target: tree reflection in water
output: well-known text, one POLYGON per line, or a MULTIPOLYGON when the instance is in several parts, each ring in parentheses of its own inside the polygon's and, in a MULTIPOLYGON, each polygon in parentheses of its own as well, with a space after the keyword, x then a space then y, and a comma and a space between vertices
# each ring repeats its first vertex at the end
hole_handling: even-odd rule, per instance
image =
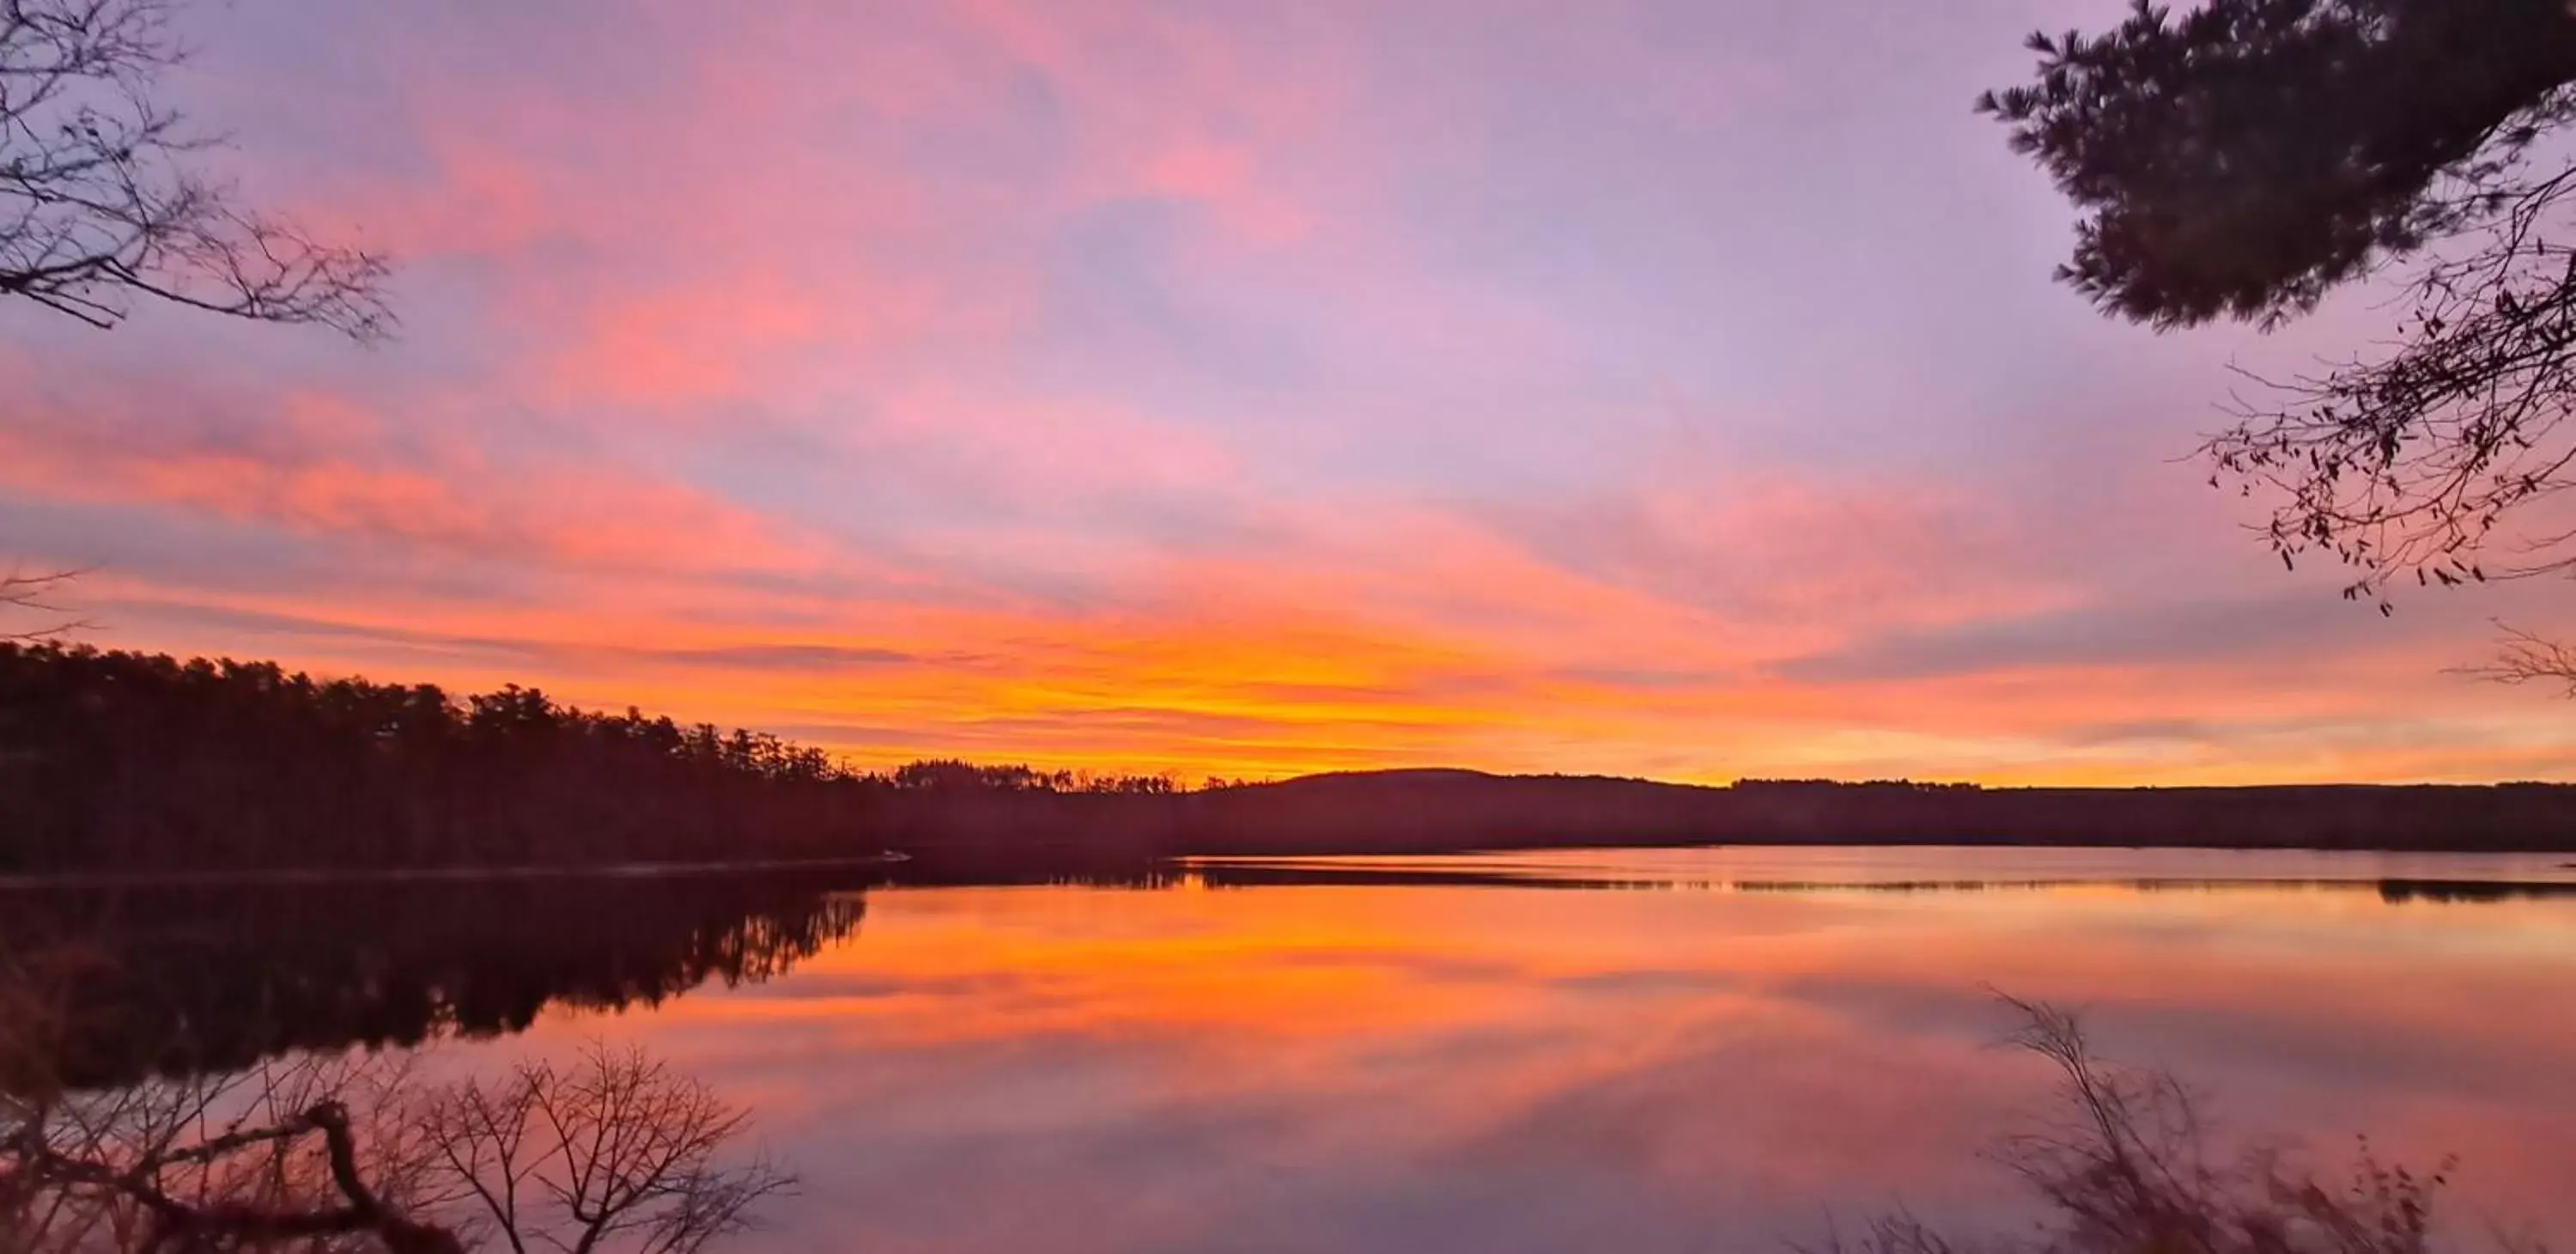
MULTIPOLYGON (((744 1118, 698 1083, 640 1056, 598 1051, 571 1065, 527 1067, 461 1087, 415 1084, 395 1046, 525 1029, 548 1005, 599 1008, 658 1003, 706 983, 766 981, 856 931, 864 904, 854 889, 792 876, 566 879, 10 894, 0 915, 0 1251, 234 1250, 262 1246, 432 1254, 464 1249, 689 1250, 744 1227, 789 1180, 780 1169, 737 1148, 744 1118), (617 1167, 586 1163, 584 1148, 641 1154, 617 1167)), ((2347 1175, 2285 1155, 2226 1151, 2208 1136, 2189 1091, 2169 1075, 2100 1058, 2070 1014, 2016 1001, 2017 1045, 2052 1065, 2062 1084, 2058 1117, 1999 1141, 1996 1157, 2031 1187, 2045 1220, 2011 1238, 1963 1240, 1898 1212, 1826 1244, 1825 1254, 2430 1254, 2432 1207, 2444 1180, 2357 1155, 2347 1175)), ((2376 890, 2393 899, 2487 900, 2530 889, 2384 880, 2376 890)))
MULTIPOLYGON (((641 1054, 598 1046, 570 1064, 527 1062, 503 1077, 420 1084, 398 1055, 310 1054, 230 1073, 151 1078, 113 1089, 71 1090, 36 1079, 0 1097, 0 1248, 18 1254, 204 1254, 283 1248, 319 1254, 464 1254, 465 1250, 546 1248, 570 1254, 688 1254, 753 1225, 760 1204, 795 1185, 793 1177, 759 1153, 739 1149, 749 1118, 701 1083, 641 1054)), ((24 1046, 54 1018, 40 1008, 0 1024, 0 1052, 24 1046)), ((20 1062, 18 1075, 35 1077, 35 1064, 20 1062)))
POLYGON ((525 1030, 548 1005, 595 1010, 657 1004, 713 980, 732 985, 766 981, 856 932, 864 912, 863 896, 834 881, 780 873, 686 877, 578 877, 243 887, 12 891, 0 894, 0 952, 53 975, 69 1026, 44 1066, 71 1088, 113 1086, 153 1074, 231 1071, 296 1051, 415 1046, 442 1036, 489 1037, 525 1030))
POLYGON ((15 892, 0 915, 0 1249, 15 1254, 145 1251, 172 1254, 276 1248, 442 1254, 477 1248, 687 1253, 751 1225, 760 1204, 793 1184, 785 1170, 739 1148, 748 1117, 697 1080, 641 1054, 598 1047, 571 1063, 528 1062, 498 1077, 419 1084, 404 1054, 376 1051, 451 1035, 492 1036, 524 1029, 549 1005, 606 1008, 658 1003, 713 979, 730 985, 772 979, 858 928, 862 898, 805 878, 738 875, 688 878, 560 879, 15 892))

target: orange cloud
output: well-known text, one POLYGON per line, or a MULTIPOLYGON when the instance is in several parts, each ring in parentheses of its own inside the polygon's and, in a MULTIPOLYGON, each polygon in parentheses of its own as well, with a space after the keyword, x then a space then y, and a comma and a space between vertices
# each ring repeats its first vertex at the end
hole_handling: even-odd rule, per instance
POLYGON ((814 570, 821 554, 791 538, 771 521, 678 484, 633 476, 597 464, 497 465, 468 449, 404 443, 391 436, 398 422, 333 394, 289 393, 273 399, 273 417, 245 436, 212 429, 187 438, 141 434, 159 401, 148 384, 117 399, 118 408, 54 409, 35 396, 0 433, 0 483, 38 498, 93 503, 148 504, 214 519, 270 525, 303 534, 457 555, 597 570, 706 572, 814 570))
MULTIPOLYGON (((279 64, 236 90, 283 101, 312 168, 267 155, 261 171, 399 254, 408 339, 383 351, 146 320, 109 341, 32 336, 0 365, 0 508, 44 555, 108 565, 109 640, 475 684, 536 680, 578 699, 772 727, 878 763, 925 752, 1228 775, 1419 763, 1666 775, 1831 774, 2102 781, 2562 774, 2574 753, 2556 708, 2437 674, 2475 651, 2487 609, 2443 609, 2366 630, 2295 609, 2292 584, 2252 583, 2224 514, 2137 487, 2172 470, 2147 454, 2113 465, 2053 416, 2112 390, 2105 428, 2197 394, 2191 361, 2113 359, 2055 324, 1997 326, 2013 354, 1956 371, 1960 298, 1928 276, 1994 215, 1951 210, 1957 238, 1898 255, 1828 229, 1843 203, 1743 195, 1742 171, 1790 167, 1735 150, 1742 103, 1622 25, 1439 15, 1458 54, 1417 65, 1405 6, 1291 6, 1268 20, 1108 0, 845 6, 801 0, 707 21, 702 5, 528 11, 506 41, 424 11, 344 6, 275 32, 279 64), (330 39, 347 54, 346 107, 315 114, 295 39, 330 39), (1969 458, 1908 460, 1906 436, 1946 420, 1969 458), (2013 389, 2035 344, 2082 392, 2013 389), (1510 91, 1486 96, 1467 69, 1508 65, 1510 91)), ((2565 610, 2537 588, 2483 604, 2565 610)), ((1761 93, 1792 91, 1801 76, 1758 68, 1761 93)))

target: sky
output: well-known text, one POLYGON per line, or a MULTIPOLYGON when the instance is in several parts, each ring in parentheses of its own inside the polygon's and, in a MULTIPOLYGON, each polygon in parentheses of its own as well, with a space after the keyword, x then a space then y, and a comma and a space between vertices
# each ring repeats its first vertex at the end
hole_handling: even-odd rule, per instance
POLYGON ((2547 630, 2576 608, 2557 582, 2403 597, 2390 618, 2340 600, 2338 571, 2284 568, 2245 527, 2264 516, 2190 460, 2240 370, 2293 370, 2385 330, 2393 313, 2359 292, 2280 334, 2226 326, 2167 336, 2104 320, 2048 276, 2071 241, 2072 212, 1969 102, 2027 74, 2026 30, 2105 25, 2120 1, 1198 0, 373 5, 232 0, 191 11, 196 58, 165 94, 234 138, 224 160, 246 198, 395 256, 399 338, 382 346, 162 309, 102 333, 13 301, 0 319, 0 549, 27 565, 87 568, 70 598, 99 645, 276 659, 317 672, 483 689, 515 680, 575 702, 761 728, 880 764, 927 756, 1260 779, 1328 769, 1438 765, 1709 780, 1778 775, 2088 783, 2569 778, 2576 720, 2556 695, 2464 679, 2502 620, 2547 630))

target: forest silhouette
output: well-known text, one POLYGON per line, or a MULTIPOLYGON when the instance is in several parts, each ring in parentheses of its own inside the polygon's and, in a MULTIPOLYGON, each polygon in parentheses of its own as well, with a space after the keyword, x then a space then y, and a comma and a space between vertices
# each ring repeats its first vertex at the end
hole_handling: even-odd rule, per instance
POLYGON ((576 867, 618 864, 860 860, 901 852, 910 874, 1009 878, 1144 868, 1178 855, 1413 852, 1549 845, 1903 843, 2445 850, 2576 850, 2576 787, 2550 784, 2189 788, 2001 788, 1904 782, 1746 781, 1717 788, 1600 777, 1498 776, 1469 771, 1386 771, 1183 788, 1164 775, 1101 776, 931 760, 880 773, 763 733, 572 708, 531 687, 454 697, 433 686, 318 679, 275 666, 37 644, 0 647, 0 875, 196 874, 576 867))

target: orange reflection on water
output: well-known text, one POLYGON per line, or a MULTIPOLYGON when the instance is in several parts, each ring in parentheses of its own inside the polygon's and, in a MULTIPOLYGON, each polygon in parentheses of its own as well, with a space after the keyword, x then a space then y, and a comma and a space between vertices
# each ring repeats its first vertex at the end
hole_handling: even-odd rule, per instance
POLYGON ((2576 1107, 2576 896, 2444 903, 2356 884, 2175 884, 2182 867, 2224 879, 2474 875, 2571 879, 2547 863, 2375 863, 2317 855, 2021 855, 2006 851, 1775 853, 1591 853, 1406 863, 1471 869, 1470 883, 1371 883, 1366 864, 1308 864, 1261 887, 973 888, 874 892, 861 934, 773 985, 685 997, 648 1016, 555 1019, 542 1039, 608 1030, 642 1037, 764 1108, 764 1124, 814 1185, 771 1240, 777 1248, 835 1248, 852 1233, 874 1248, 955 1250, 1777 1248, 1818 1234, 1827 1207, 1847 1217, 1898 1203, 1962 1226, 2008 1222, 2018 1199, 1978 1150, 2046 1099, 2044 1071, 1989 1044, 2010 1024, 1989 988, 2088 1007, 2107 1051, 2172 1066, 2205 1089, 2229 1129, 2297 1134, 2332 1156, 2357 1132, 2402 1159, 2463 1156, 2455 1213, 2575 1229, 2559 1149, 2576 1107), (1901 890, 1850 883, 1929 880, 1954 886, 1901 890))

